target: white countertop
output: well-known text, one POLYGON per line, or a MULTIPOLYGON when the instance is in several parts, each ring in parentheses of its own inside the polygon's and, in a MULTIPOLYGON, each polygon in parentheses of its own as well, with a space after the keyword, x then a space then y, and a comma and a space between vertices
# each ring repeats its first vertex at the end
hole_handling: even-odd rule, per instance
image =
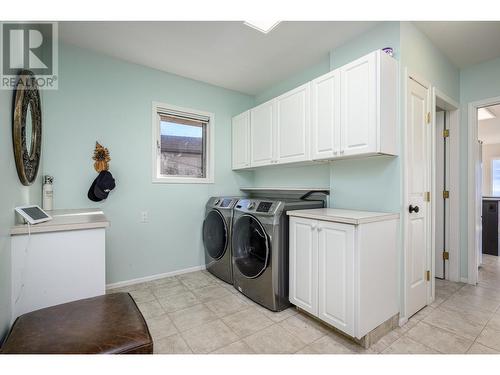
MULTIPOLYGON (((31 233, 40 233, 64 231, 88 229, 105 228, 109 226, 110 224, 103 212, 99 209, 62 209, 58 210, 46 211, 53 219, 49 221, 41 223, 35 225, 31 225, 31 233)), ((28 224, 16 224, 11 228, 10 235, 21 235, 28 234, 28 224)))
POLYGON ((399 213, 378 212, 374 212, 351 210, 327 208, 322 208, 318 209, 296 210, 286 212, 290 216, 319 220, 328 221, 355 225, 387 220, 399 219, 399 213))

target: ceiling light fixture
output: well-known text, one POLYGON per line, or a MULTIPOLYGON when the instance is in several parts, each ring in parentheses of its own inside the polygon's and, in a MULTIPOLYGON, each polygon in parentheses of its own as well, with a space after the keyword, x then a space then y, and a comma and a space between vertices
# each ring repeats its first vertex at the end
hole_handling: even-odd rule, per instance
POLYGON ((479 121, 491 119, 496 118, 496 115, 489 109, 485 107, 478 109, 478 119, 479 121))
POLYGON ((244 21, 244 25, 248 26, 265 34, 269 33, 272 30, 282 21, 268 20, 260 20, 258 21, 244 21))

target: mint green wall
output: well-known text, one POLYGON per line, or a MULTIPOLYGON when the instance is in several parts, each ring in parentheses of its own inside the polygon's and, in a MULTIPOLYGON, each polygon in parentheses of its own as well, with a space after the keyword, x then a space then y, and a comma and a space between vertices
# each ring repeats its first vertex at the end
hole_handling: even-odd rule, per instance
POLYGON ((400 22, 383 22, 373 27, 365 33, 334 49, 330 53, 330 67, 332 70, 344 65, 375 50, 387 47, 392 47, 394 50, 394 57, 399 60, 400 50, 400 22))
POLYGON ((262 91, 255 96, 255 106, 275 97, 280 95, 305 83, 328 72, 330 69, 330 64, 329 55, 325 55, 319 62, 289 77, 285 80, 278 83, 262 91))
POLYGON ((40 170, 38 181, 34 183, 31 187, 26 187, 21 184, 18 178, 13 155, 12 138, 12 115, 13 95, 12 91, 0 90, 0 174, 1 178, 0 201, 0 344, 9 327, 11 316, 11 282, 10 243, 10 227, 15 223, 14 207, 30 203, 39 204, 41 196, 40 178, 42 167, 40 170))
POLYGON ((231 171, 231 117, 251 107, 254 102, 253 97, 119 60, 67 45, 61 45, 59 52, 59 90, 47 93, 45 103, 45 133, 44 172, 55 176, 54 197, 55 208, 102 207, 112 224, 107 233, 107 282, 110 283, 197 266, 204 263, 201 239, 201 228, 206 200, 212 195, 238 194, 240 185, 250 185, 252 172, 235 173, 231 171), (151 168, 152 124, 151 113, 153 100, 215 113, 215 184, 153 184, 151 168), (87 199, 87 191, 96 174, 91 158, 96 140, 109 149, 111 156, 110 170, 116 179, 117 186, 104 203, 94 203, 87 199), (149 211, 149 223, 140 223, 140 211, 149 211))
MULTIPOLYGON (((460 92, 461 114, 461 131, 460 148, 463 150, 468 150, 468 104, 475 101, 496 97, 500 97, 500 58, 498 58, 460 70, 460 92)), ((462 276, 466 276, 468 272, 467 266, 468 260, 467 256, 468 226, 467 220, 468 216, 468 177, 467 173, 468 169, 468 152, 461 152, 460 165, 460 201, 462 206, 461 213, 461 235, 460 239, 461 245, 461 270, 462 276)))
POLYGON ((426 80, 446 94, 457 101, 460 99, 460 72, 458 68, 452 64, 450 60, 429 40, 427 36, 423 33, 411 22, 400 22, 401 36, 401 57, 402 67, 407 66, 411 72, 416 74, 426 80))
POLYGON ((329 165, 325 163, 324 164, 299 166, 274 166, 262 168, 254 171, 253 187, 307 187, 324 188, 330 186, 330 178, 329 165))

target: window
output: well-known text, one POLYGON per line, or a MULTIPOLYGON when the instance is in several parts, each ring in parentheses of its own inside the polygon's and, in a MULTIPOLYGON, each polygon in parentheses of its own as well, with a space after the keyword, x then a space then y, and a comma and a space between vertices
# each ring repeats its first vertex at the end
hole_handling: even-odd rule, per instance
POLYGON ((493 159, 492 162, 491 176, 492 186, 492 196, 500 196, 500 159, 493 159))
POLYGON ((153 182, 176 183, 213 183, 213 178, 213 114, 194 110, 181 108, 165 104, 153 103, 153 182))

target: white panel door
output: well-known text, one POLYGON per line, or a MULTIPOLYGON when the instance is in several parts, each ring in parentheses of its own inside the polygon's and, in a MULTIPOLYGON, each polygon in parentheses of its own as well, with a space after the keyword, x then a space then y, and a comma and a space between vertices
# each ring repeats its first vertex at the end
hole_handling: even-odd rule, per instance
POLYGON ((274 138, 274 100, 271 100, 256 107, 250 110, 250 163, 252 167, 255 166, 270 165, 274 160, 273 148, 274 138))
POLYGON ((340 149, 340 70, 334 70, 312 81, 311 86, 311 116, 312 120, 311 125, 311 158, 314 160, 327 159, 338 156, 340 149))
POLYGON ((235 169, 245 168, 250 166, 250 112, 246 111, 239 115, 234 117, 232 121, 232 168, 235 169))
POLYGON ((428 285, 426 278, 426 272, 430 269, 428 259, 430 248, 429 223, 429 204, 425 199, 426 192, 430 191, 429 175, 430 153, 430 144, 429 139, 430 125, 426 122, 429 111, 428 89, 411 79, 407 78, 407 127, 406 132, 407 136, 406 143, 407 155, 406 178, 408 199, 406 207, 407 225, 406 272, 406 279, 407 317, 411 316, 427 305, 428 285))
POLYGON ((308 160, 309 156, 310 107, 310 84, 307 83, 276 98, 276 132, 277 136, 276 143, 276 147, 277 163, 285 163, 303 161, 308 160))
POLYGON ((377 151, 377 95, 376 62, 376 53, 372 53, 342 67, 341 72, 341 146, 340 154, 344 155, 353 155, 369 153, 373 153, 377 151))
POLYGON ((318 314, 318 305, 317 301, 318 295, 318 283, 317 234, 316 229, 318 221, 313 220, 291 217, 289 233, 290 234, 289 251, 289 299, 291 303, 314 315, 318 314))
POLYGON ((318 224, 318 272, 319 279, 318 283, 319 287, 319 312, 318 317, 326 322, 350 335, 354 335, 354 256, 355 250, 354 239, 355 231, 354 226, 350 225, 320 221, 318 224))

